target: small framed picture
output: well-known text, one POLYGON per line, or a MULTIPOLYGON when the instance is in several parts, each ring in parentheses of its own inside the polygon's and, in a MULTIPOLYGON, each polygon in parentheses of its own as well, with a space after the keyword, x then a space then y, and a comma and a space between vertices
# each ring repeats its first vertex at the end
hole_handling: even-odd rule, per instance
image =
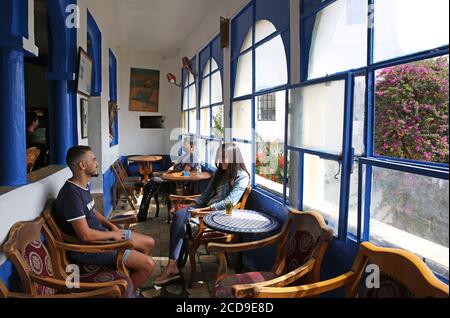
POLYGON ((92 59, 80 46, 79 53, 78 67, 77 78, 77 90, 79 93, 89 97, 91 96, 92 69, 93 66, 92 59))
POLYGON ((80 110, 81 122, 80 120, 81 126, 81 135, 82 139, 86 139, 88 136, 88 100, 83 98, 81 98, 80 101, 80 110))

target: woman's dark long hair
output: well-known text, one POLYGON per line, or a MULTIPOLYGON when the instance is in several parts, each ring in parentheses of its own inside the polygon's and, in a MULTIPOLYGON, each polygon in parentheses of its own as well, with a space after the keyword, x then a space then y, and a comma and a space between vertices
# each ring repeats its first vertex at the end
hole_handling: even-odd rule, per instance
POLYGON ((236 181, 239 170, 245 171, 250 177, 250 174, 247 169, 244 163, 242 154, 239 148, 236 144, 232 143, 226 143, 221 145, 217 151, 215 161, 217 169, 218 168, 214 176, 213 181, 214 186, 216 186, 223 180, 229 183, 230 186, 233 186, 236 181), (222 169, 221 163, 225 158, 228 165, 226 170, 222 169))

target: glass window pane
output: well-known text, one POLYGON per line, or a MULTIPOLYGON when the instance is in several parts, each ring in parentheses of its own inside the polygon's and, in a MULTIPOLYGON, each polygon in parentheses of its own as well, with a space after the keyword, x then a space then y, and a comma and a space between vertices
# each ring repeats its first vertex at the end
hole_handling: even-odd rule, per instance
POLYGON ((374 59, 376 62, 446 45, 449 43, 449 0, 432 0, 425 3, 420 0, 376 0, 375 5, 374 24, 375 28, 374 49, 374 59))
POLYGON ((430 162, 449 163, 449 146, 448 142, 449 126, 448 122, 449 104, 449 91, 448 80, 449 60, 447 56, 438 58, 400 65, 379 70, 376 74, 375 101, 375 154, 383 156, 410 159, 430 162))
POLYGON ((345 98, 345 81, 340 81, 328 82, 294 89, 290 91, 290 104, 288 136, 288 145, 301 148, 306 148, 318 150, 329 153, 338 154, 342 154, 343 122, 345 98))
MULTIPOLYGON (((348 232, 356 236, 357 234, 358 198, 358 163, 356 160, 353 164, 353 173, 351 174, 350 187, 349 205, 348 218, 348 232)), ((365 169, 362 169, 362 181, 361 179, 362 185, 362 216, 361 227, 364 223, 364 210, 365 176, 365 169)))
POLYGON ((196 88, 195 84, 189 87, 189 108, 195 108, 196 106, 196 88))
POLYGON ((255 43, 256 43, 264 39, 273 33, 277 31, 275 27, 270 21, 266 20, 262 19, 264 20, 260 20, 256 21, 255 28, 255 43))
POLYGON ((202 86, 200 103, 200 107, 207 106, 211 105, 210 104, 210 77, 208 76, 202 80, 202 86))
POLYGON ((300 157, 299 153, 294 151, 288 151, 287 160, 287 185, 286 190, 287 202, 288 206, 295 209, 299 209, 298 202, 299 202, 298 191, 299 171, 300 171, 299 167, 299 163, 300 157))
POLYGON ((249 172, 251 175, 253 158, 252 153, 252 146, 251 144, 241 143, 236 143, 236 144, 239 148, 243 157, 244 163, 248 172, 249 172))
POLYGON ((209 60, 208 60, 205 66, 203 73, 203 77, 204 77, 210 74, 211 70, 210 72, 211 63, 211 59, 209 60))
POLYGON ((198 155, 200 161, 203 166, 206 162, 206 139, 196 138, 196 151, 198 155))
POLYGON ((329 227, 333 229, 334 235, 338 234, 339 205, 340 199, 340 183, 341 185, 339 163, 334 161, 324 160, 316 156, 305 154, 304 157, 303 202, 303 210, 316 210, 322 213, 327 222, 329 227))
POLYGON ((214 137, 223 138, 224 136, 224 110, 223 105, 219 105, 221 106, 216 106, 212 108, 212 134, 214 137))
POLYGON ((211 104, 215 104, 221 102, 222 102, 222 88, 221 73, 222 72, 218 71, 212 75, 211 90, 211 104))
POLYGON ((233 103, 232 116, 232 137, 237 139, 252 141, 252 113, 251 100, 246 100, 233 103))
POLYGON ((366 65, 367 57, 367 0, 340 0, 331 4, 317 14, 314 27, 309 59, 308 78, 316 78, 359 67, 366 65))
POLYGON ((183 111, 182 127, 182 129, 183 133, 187 132, 188 128, 188 113, 186 110, 184 113, 183 111))
POLYGON ((353 135, 352 139, 353 147, 355 150, 355 156, 361 156, 365 154, 364 135, 365 111, 366 76, 356 76, 354 84, 354 102, 353 135))
POLYGON ((189 73, 189 83, 190 85, 194 83, 195 83, 195 79, 192 73, 189 73))
POLYGON ((236 81, 235 86, 234 97, 244 96, 252 93, 252 77, 253 79, 252 70, 252 52, 249 52, 239 57, 236 74, 236 81))
POLYGON ((216 141, 209 141, 208 144, 209 160, 208 165, 211 167, 216 167, 215 163, 217 152, 221 144, 220 142, 216 141))
POLYGON ((211 59, 211 72, 213 72, 218 69, 218 65, 216 61, 213 59, 211 59))
POLYGON ((197 120, 196 115, 197 111, 195 109, 190 111, 189 112, 189 133, 194 134, 198 133, 197 132, 197 120))
POLYGON ((280 92, 268 94, 262 96, 258 96, 255 108, 256 114, 258 111, 269 113, 273 110, 276 114, 271 114, 275 120, 271 121, 259 120, 256 117, 255 126, 256 150, 256 173, 255 180, 258 185, 268 190, 279 194, 283 192, 284 168, 284 155, 285 111, 285 101, 286 91, 280 91, 280 92))
POLYGON ((189 100, 188 93, 189 89, 188 88, 184 88, 183 91, 183 110, 188 109, 188 104, 189 100))
POLYGON ((210 108, 208 107, 209 108, 204 108, 200 109, 200 135, 205 136, 210 136, 210 108))
POLYGON ((448 279, 449 248, 449 180, 443 180, 375 167, 373 167, 371 203, 370 210, 370 240, 381 245, 394 246, 408 250, 434 262, 446 268, 448 279))
POLYGON ((281 85, 286 84, 288 80, 288 75, 286 54, 283 42, 281 36, 278 36, 257 48, 256 51, 256 89, 257 91, 281 85))
POLYGON ((250 28, 249 32, 247 34, 246 38, 244 40, 243 44, 241 48, 241 53, 252 46, 252 28, 250 28))

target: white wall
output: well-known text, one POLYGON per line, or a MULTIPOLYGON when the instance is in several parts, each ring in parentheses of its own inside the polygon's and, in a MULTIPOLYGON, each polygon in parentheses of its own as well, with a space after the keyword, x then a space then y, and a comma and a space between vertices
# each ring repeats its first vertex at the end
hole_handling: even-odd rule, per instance
MULTIPOLYGON (((56 197, 61 187, 62 187, 66 180, 70 178, 72 174, 68 168, 66 168, 50 176, 35 183, 24 186, 1 195, 0 198, 0 244, 4 243, 11 227, 17 222, 27 220, 32 220, 39 216, 43 210, 47 199, 56 197)), ((6 259, 1 249, 0 252, 0 265, 2 265, 6 259)))
POLYGON ((119 65, 120 72, 119 89, 119 133, 120 155, 143 154, 168 154, 172 143, 170 137, 172 130, 180 126, 180 92, 179 88, 169 83, 166 78, 166 74, 170 72, 177 75, 179 72, 181 59, 178 55, 174 57, 164 58, 161 52, 144 49, 138 49, 120 48, 121 61, 119 65), (130 74, 131 68, 140 68, 156 70, 160 70, 160 79, 159 108, 157 113, 132 111, 129 110, 130 82, 130 74), (157 116, 165 116, 165 129, 140 129, 140 116, 157 116))
MULTIPOLYGON (((109 146, 109 116, 108 112, 109 92, 109 49, 111 49, 116 57, 118 66, 118 84, 120 75, 120 56, 118 48, 118 37, 117 11, 114 2, 103 0, 79 0, 78 4, 80 11, 80 27, 77 31, 77 43, 87 52, 87 9, 91 14, 99 27, 102 37, 102 92, 100 97, 92 97, 89 99, 88 126, 88 139, 81 140, 81 124, 78 119, 78 139, 80 144, 92 146, 99 163, 99 172, 104 173, 109 169, 111 165, 119 156, 119 149, 121 140, 119 138, 119 145, 112 147, 109 146)), ((92 192, 97 193, 103 193, 103 178, 100 176, 92 180, 92 192)), ((77 119, 80 118, 80 99, 82 96, 78 94, 77 103, 77 119)), ((120 91, 118 88, 118 97, 120 100, 120 91)))

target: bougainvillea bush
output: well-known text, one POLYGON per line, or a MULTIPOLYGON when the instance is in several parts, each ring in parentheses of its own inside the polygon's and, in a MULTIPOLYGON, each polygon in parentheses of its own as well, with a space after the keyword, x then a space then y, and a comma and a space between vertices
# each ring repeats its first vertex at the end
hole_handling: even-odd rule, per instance
POLYGON ((441 163, 449 163, 449 147, 448 142, 449 126, 448 122, 449 106, 449 65, 448 56, 391 67, 384 69, 377 74, 375 109, 375 151, 377 155, 441 163))
MULTIPOLYGON (((377 155, 439 163, 449 163, 448 135, 449 131, 448 117, 449 109, 449 61, 447 56, 383 69, 377 75, 375 121, 375 151, 377 155)), ((447 247, 449 243, 449 185, 448 181, 385 169, 378 168, 373 170, 372 213, 371 217, 402 230, 447 247)))

